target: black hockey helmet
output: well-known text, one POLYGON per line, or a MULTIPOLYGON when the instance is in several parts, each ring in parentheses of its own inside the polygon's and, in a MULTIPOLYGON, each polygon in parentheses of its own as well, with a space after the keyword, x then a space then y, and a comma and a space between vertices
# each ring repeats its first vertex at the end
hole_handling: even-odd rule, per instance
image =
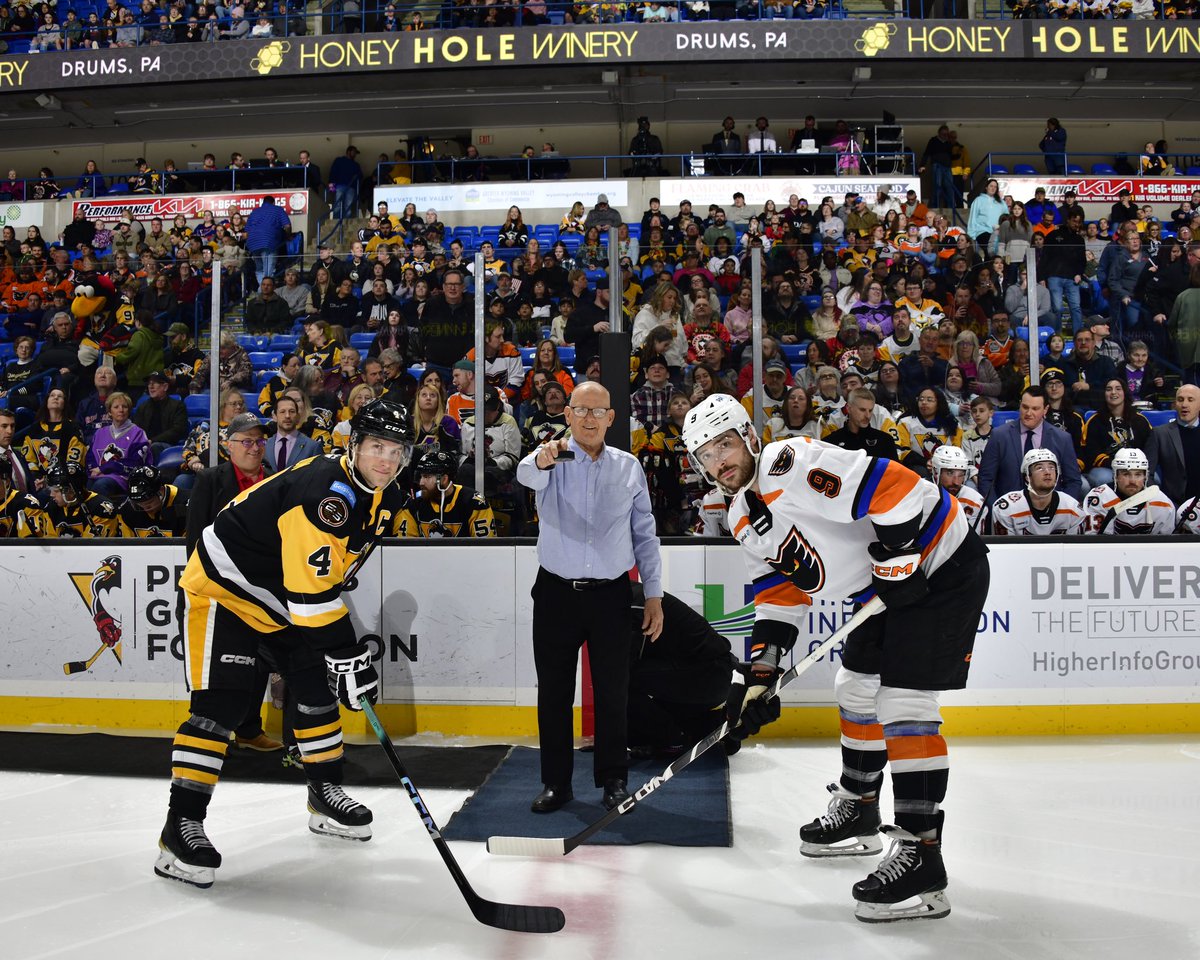
POLYGON ((447 475, 454 476, 457 470, 457 459, 440 448, 431 446, 423 450, 418 456, 414 463, 413 471, 416 476, 429 475, 447 475))
POLYGON ((375 399, 364 405, 351 421, 351 444, 356 445, 364 436, 374 436, 400 443, 411 445, 413 441, 413 432, 406 410, 403 405, 384 399, 375 399))
POLYGON ((72 461, 65 461, 55 458, 48 467, 46 473, 46 481, 48 486, 63 489, 70 489, 81 495, 86 489, 86 474, 82 465, 72 461))
POLYGON ((164 482, 160 473, 154 466, 143 466, 131 471, 128 477, 128 500, 135 502, 146 501, 161 493, 164 482))

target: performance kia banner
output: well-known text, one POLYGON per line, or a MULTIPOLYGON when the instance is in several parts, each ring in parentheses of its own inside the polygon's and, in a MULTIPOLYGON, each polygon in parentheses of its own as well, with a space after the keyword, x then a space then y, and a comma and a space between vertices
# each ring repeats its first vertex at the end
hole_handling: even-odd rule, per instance
POLYGON ((1184 200, 1191 200, 1193 192, 1200 190, 1200 179, 1192 177, 1161 178, 1106 176, 1017 177, 997 175, 1000 196, 1009 195, 1022 202, 1033 197, 1038 186, 1044 188, 1049 199, 1060 203, 1068 190, 1075 190, 1080 203, 1116 203, 1122 190, 1130 190, 1132 201, 1138 204, 1153 203, 1178 203, 1184 200))
POLYGON ((203 211, 212 211, 217 218, 225 218, 237 211, 247 216, 261 205, 264 198, 270 195, 289 216, 305 215, 309 208, 309 195, 308 191, 279 189, 188 195, 133 195, 125 194, 114 197, 79 199, 72 201, 72 215, 82 210, 88 220, 118 221, 125 216, 133 220, 146 221, 156 217, 168 222, 179 213, 190 219, 200 219, 203 211))
POLYGON ((1105 62, 1125 60, 1189 60, 1200 54, 1200 26, 1193 21, 1012 21, 916 20, 870 21, 842 20, 691 22, 667 25, 630 23, 562 26, 552 25, 470 31, 436 31, 252 40, 0 56, 0 90, 36 90, 228 79, 486 67, 606 65, 757 60, 833 60, 869 62, 880 59, 920 60, 924 63, 951 60, 1104 58, 1105 62))

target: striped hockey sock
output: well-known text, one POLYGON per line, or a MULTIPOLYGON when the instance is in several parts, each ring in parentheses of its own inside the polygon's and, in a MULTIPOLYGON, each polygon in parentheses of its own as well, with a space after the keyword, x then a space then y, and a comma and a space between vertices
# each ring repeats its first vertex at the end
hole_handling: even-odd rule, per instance
POLYGON ((843 767, 840 783, 845 790, 860 796, 877 794, 882 778, 882 772, 888 757, 883 728, 875 716, 858 714, 839 708, 841 731, 841 747, 843 767))
POLYGON ((911 721, 885 725, 884 731, 894 793, 895 820, 897 825, 915 835, 938 829, 940 804, 945 798, 948 780, 948 753, 945 739, 939 733, 940 723, 911 721))
POLYGON ((172 811, 194 820, 203 820, 213 791, 220 776, 229 741, 231 731, 204 717, 192 716, 180 726, 173 742, 171 792, 170 807, 172 811))
POLYGON ((293 730, 302 758, 306 775, 309 780, 340 784, 342 780, 342 764, 344 752, 340 715, 336 707, 325 706, 318 708, 319 712, 303 705, 298 705, 297 725, 293 730))

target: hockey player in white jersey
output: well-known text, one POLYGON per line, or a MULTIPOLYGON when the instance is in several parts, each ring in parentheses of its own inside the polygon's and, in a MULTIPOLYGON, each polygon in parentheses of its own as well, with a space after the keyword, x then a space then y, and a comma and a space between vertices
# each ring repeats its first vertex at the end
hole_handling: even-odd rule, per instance
POLYGON ((1055 489, 1060 469, 1057 457, 1050 449, 1034 448, 1023 455, 1020 474, 1026 485, 1023 490, 1011 492, 995 501, 992 507, 992 530, 995 535, 1038 536, 1080 533, 1084 514, 1079 502, 1072 497, 1055 489))
POLYGON ((695 532, 699 535, 710 537, 730 537, 731 533, 728 523, 728 510, 729 498, 720 488, 714 488, 705 493, 703 497, 695 502, 697 509, 697 520, 695 532))
POLYGON ((965 514, 972 529, 986 533, 986 519, 987 509, 982 496, 977 490, 966 485, 966 480, 972 467, 971 460, 961 448, 949 445, 942 445, 934 450, 930 462, 932 476, 937 485, 954 497, 965 514))
POLYGON ((1082 532, 1090 534, 1119 535, 1169 535, 1174 531, 1177 521, 1175 507, 1165 495, 1160 493, 1148 502, 1120 511, 1116 509, 1121 502, 1143 491, 1146 487, 1149 465, 1147 455, 1138 448, 1123 448, 1114 454, 1111 464, 1114 475, 1113 487, 1103 484, 1092 488, 1084 498, 1084 518, 1082 532))
POLYGON ((1179 507, 1176 517, 1176 524, 1173 532, 1182 535, 1200 535, 1200 495, 1188 499, 1179 507))
MULTIPOLYGON (((805 609, 817 598, 863 602, 877 592, 888 608, 857 629, 847 641, 834 687, 841 715, 842 773, 826 813, 801 829, 802 853, 811 856, 865 855, 880 851, 879 831, 894 839, 889 853, 874 872, 853 887, 857 917, 867 922, 943 917, 950 912, 940 845, 949 765, 945 741, 940 735, 939 691, 965 687, 978 620, 987 595, 989 572, 986 546, 969 528, 957 500, 901 465, 803 437, 762 445, 744 408, 731 397, 714 394, 688 413, 682 435, 695 464, 732 497, 727 521, 746 554, 756 608, 748 668, 755 684, 772 681, 795 642, 805 609), (880 827, 879 796, 885 765, 890 762, 896 827, 880 827)), ((760 700, 747 701, 744 683, 736 673, 727 705, 727 717, 754 732, 765 722, 760 700)))

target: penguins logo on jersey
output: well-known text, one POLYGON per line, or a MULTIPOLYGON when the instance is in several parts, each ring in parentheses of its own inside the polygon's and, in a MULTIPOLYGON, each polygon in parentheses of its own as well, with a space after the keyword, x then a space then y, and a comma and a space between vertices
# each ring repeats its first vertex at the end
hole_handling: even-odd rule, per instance
POLYGON ((124 453, 121 448, 114 443, 110 443, 104 450, 101 455, 101 461, 106 463, 123 459, 124 453))
POLYGON ((41 468, 45 470, 53 459, 57 456, 58 450, 58 444, 47 438, 41 440, 37 449, 37 454, 41 468))
POLYGON ((823 587, 826 577, 824 564, 820 556, 794 525, 782 542, 776 557, 766 559, 767 564, 804 592, 810 594, 819 592, 823 587))

